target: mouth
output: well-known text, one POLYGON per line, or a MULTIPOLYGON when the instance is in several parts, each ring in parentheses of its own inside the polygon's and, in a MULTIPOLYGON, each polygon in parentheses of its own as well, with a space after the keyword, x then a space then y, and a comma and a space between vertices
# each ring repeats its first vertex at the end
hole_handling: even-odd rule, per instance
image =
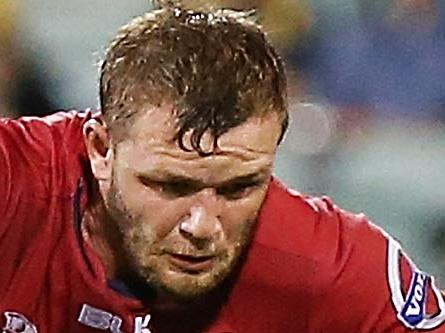
POLYGON ((175 267, 183 271, 190 273, 198 273, 209 270, 214 264, 216 257, 214 256, 198 256, 179 254, 174 253, 170 253, 166 255, 169 262, 175 267))

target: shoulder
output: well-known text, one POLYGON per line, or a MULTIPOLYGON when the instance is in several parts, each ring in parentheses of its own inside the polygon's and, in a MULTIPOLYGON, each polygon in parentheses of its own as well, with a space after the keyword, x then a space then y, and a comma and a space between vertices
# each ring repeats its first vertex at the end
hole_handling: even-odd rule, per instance
POLYGON ((15 119, 0 118, 0 144, 6 153, 11 154, 19 150, 33 152, 37 154, 43 154, 56 146, 60 148, 60 144, 64 144, 71 139, 78 139, 82 137, 82 128, 84 123, 89 119, 94 116, 92 111, 87 110, 85 111, 61 111, 45 117, 23 117, 15 119))
POLYGON ((331 261, 342 253, 348 250, 348 247, 356 243, 365 248, 364 242, 370 246, 382 245, 385 240, 385 234, 377 227, 368 221, 365 215, 351 213, 339 207, 328 197, 316 197, 305 195, 287 187, 278 180, 274 178, 271 183, 267 196, 259 216, 259 226, 256 241, 280 247, 285 250, 309 257, 321 264, 325 261, 331 261))
MULTIPOLYGON (((310 197, 294 191, 274 180, 260 216, 258 234, 255 241, 269 249, 280 249, 280 253, 287 257, 284 266, 292 262, 297 263, 288 278, 292 279, 300 274, 298 266, 302 263, 311 263, 305 271, 307 278, 304 288, 311 289, 310 299, 306 300, 311 307, 311 326, 323 332, 328 326, 336 331, 353 332, 384 331, 391 327, 403 332, 414 329, 434 329, 445 331, 442 325, 445 319, 445 304, 442 294, 434 284, 434 279, 418 269, 404 252, 400 244, 382 229, 374 224, 363 214, 354 214, 337 206, 327 197, 310 197)), ((295 291, 303 286, 294 285, 295 291)), ((277 267, 276 274, 280 274, 277 267)))
POLYGON ((38 159, 40 157, 47 158, 49 153, 63 152, 64 149, 72 149, 74 146, 81 147, 83 132, 83 126, 87 121, 93 117, 98 117, 100 113, 95 113, 90 110, 83 111, 62 111, 43 117, 23 117, 15 119, 0 118, 0 147, 5 155, 12 155, 16 154, 21 155, 28 153, 33 154, 31 161, 38 159))
POLYGON ((81 111, 58 112, 46 117, 24 117, 17 119, 8 119, 0 118, 0 165, 3 172, 0 178, 0 190, 10 191, 4 195, 9 198, 13 197, 22 198, 29 196, 36 197, 44 197, 59 191, 64 191, 61 182, 75 182, 79 175, 78 170, 86 156, 86 151, 84 146, 82 129, 84 123, 94 116, 93 111, 81 111), (66 166, 71 165, 68 173, 66 166))
POLYGON ((26 116, 15 119, 9 118, 0 118, 0 126, 4 129, 11 128, 16 130, 19 126, 23 130, 37 130, 45 128, 51 128, 64 127, 68 125, 73 125, 78 124, 80 125, 92 117, 100 115, 100 114, 89 109, 79 111, 75 110, 59 111, 49 115, 41 117, 31 116, 26 116))
POLYGON ((7 119, 0 119, 0 249, 4 260, 0 262, 0 285, 3 289, 16 271, 17 267, 24 267, 30 260, 23 254, 30 251, 39 255, 45 254, 53 240, 60 239, 61 232, 72 226, 73 210, 73 195, 83 171, 80 157, 83 153, 82 134, 83 123, 91 114, 79 112, 60 112, 51 116, 39 118, 35 117, 26 117, 15 120, 7 119))
POLYGON ((354 280, 358 276, 362 276, 360 283, 353 281, 357 285, 368 286, 376 280, 371 277, 379 276, 380 284, 385 281, 388 240, 387 234, 380 228, 370 222, 364 214, 354 214, 339 207, 328 197, 313 197, 302 194, 286 187, 274 178, 260 215, 258 233, 256 238, 257 242, 293 255, 296 258, 303 258, 312 262, 316 273, 311 281, 318 294, 332 288, 332 283, 350 279, 354 280))
MULTIPOLYGON (((311 306, 311 318, 316 318, 319 314, 325 318, 321 321, 316 321, 310 324, 322 332, 328 326, 336 327, 340 331, 349 332, 351 326, 366 322, 370 304, 375 299, 379 299, 373 305, 384 303, 386 280, 386 239, 384 233, 367 220, 363 214, 353 214, 340 208, 329 197, 317 197, 307 196, 288 188, 274 179, 260 216, 258 234, 255 242, 270 249, 280 249, 280 256, 287 257, 282 266, 275 271, 278 276, 278 269, 284 271, 292 264, 292 272, 287 275, 287 280, 292 280, 296 283, 289 289, 298 293, 305 289, 310 291, 305 303, 311 306), (354 315, 353 322, 350 315, 354 315)), ((358 326, 354 326, 355 331, 361 331, 358 326)))

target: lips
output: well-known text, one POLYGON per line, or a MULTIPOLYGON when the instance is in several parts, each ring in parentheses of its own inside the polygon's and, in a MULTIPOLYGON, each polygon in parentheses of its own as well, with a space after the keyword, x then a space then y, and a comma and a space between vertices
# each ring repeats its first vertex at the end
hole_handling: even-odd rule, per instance
POLYGON ((215 260, 215 256, 196 256, 170 253, 167 254, 167 258, 172 265, 181 270, 193 273, 197 273, 208 270, 213 266, 215 260))

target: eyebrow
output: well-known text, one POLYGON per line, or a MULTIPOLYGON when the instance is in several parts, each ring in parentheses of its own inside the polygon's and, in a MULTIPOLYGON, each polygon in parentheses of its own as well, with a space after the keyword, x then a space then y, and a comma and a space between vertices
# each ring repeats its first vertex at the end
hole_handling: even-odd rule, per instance
POLYGON ((235 184, 241 184, 253 182, 259 182, 265 180, 268 174, 268 168, 262 168, 257 171, 243 175, 237 176, 216 184, 207 184, 200 179, 198 179, 177 174, 164 170, 154 170, 149 173, 137 172, 139 177, 156 182, 172 182, 183 183, 191 185, 197 188, 212 186, 222 187, 235 184))

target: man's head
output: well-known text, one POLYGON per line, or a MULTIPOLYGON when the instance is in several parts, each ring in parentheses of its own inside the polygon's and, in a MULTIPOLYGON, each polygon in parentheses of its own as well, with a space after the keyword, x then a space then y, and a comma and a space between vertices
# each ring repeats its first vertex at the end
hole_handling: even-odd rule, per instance
POLYGON ((121 29, 108 50, 101 72, 100 95, 104 124, 89 124, 86 130, 86 141, 92 166, 110 221, 116 225, 122 235, 124 252, 133 271, 155 288, 181 298, 189 298, 204 294, 215 287, 230 273, 250 239, 255 220, 266 194, 276 149, 287 126, 286 85, 282 63, 258 26, 247 20, 245 14, 223 10, 201 13, 172 7, 154 11, 136 19, 121 29))

